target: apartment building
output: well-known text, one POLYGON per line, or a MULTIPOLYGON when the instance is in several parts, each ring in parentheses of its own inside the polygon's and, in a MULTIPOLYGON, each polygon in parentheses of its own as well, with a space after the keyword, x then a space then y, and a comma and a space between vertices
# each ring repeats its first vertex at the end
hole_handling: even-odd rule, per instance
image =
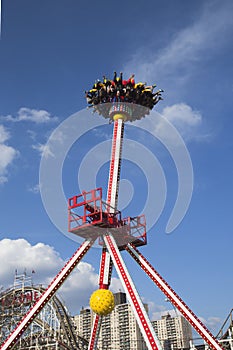
MULTIPOLYGON (((122 350, 146 350, 147 347, 142 336, 131 307, 127 302, 125 293, 120 292, 114 294, 115 303, 115 307, 112 313, 102 318, 102 325, 98 341, 98 349, 103 350, 107 349, 122 350)), ((185 349, 189 348, 190 342, 192 338, 192 328, 185 318, 179 315, 173 317, 168 313, 159 320, 151 321, 163 349, 164 350, 172 350, 185 349)), ((74 317, 74 318, 78 334, 88 340, 89 340, 94 317, 93 312, 89 309, 84 309, 80 310, 80 314, 74 317)), ((148 312, 148 306, 145 304, 146 311, 148 312)))
MULTIPOLYGON (((125 293, 120 292, 114 294, 115 302, 115 307, 111 314, 107 315, 102 318, 102 325, 99 337, 98 344, 98 349, 103 350, 107 349, 122 350, 146 350, 147 348, 144 341, 130 305, 127 302, 125 293)), ((93 312, 89 309, 82 309, 79 315, 76 315, 74 318, 78 333, 85 338, 89 340, 91 332, 91 328, 93 321, 94 317, 93 312)), ((147 305, 144 306, 147 308, 147 305)))
POLYGON ((163 349, 165 350, 169 350, 186 349, 190 347, 190 341, 192 338, 192 328, 188 322, 183 316, 179 315, 173 317, 169 314, 162 316, 160 320, 152 321, 152 324, 163 349))

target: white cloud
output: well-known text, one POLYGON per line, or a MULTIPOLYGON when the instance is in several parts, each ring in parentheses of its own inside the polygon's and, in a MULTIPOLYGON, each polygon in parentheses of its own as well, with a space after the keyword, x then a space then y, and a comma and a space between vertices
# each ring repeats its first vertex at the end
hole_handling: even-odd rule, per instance
POLYGON ((135 73, 137 79, 150 83, 159 80, 161 81, 164 77, 181 82, 193 73, 192 69, 198 65, 200 60, 208 58, 226 42, 233 30, 232 23, 233 2, 229 1, 218 1, 209 2, 204 5, 200 17, 193 23, 189 26, 180 30, 159 52, 151 44, 150 49, 142 47, 129 59, 123 70, 129 74, 135 73))
POLYGON ((59 120, 57 119, 59 118, 51 116, 51 114, 45 110, 29 109, 31 108, 21 107, 17 113, 17 116, 8 115, 4 117, 1 117, 2 121, 4 118, 4 120, 13 122, 17 122, 26 121, 33 122, 37 124, 47 123, 51 122, 55 122, 59 120))
MULTIPOLYGON (((12 284, 16 269, 19 275, 25 271, 30 275, 33 269, 34 270, 33 279, 35 284, 42 284, 46 287, 65 264, 65 262, 55 250, 50 246, 43 243, 39 243, 32 245, 24 239, 10 240, 12 239, 4 239, 0 241, 0 254, 1 258, 0 273, 0 278, 1 284, 6 288, 12 284)), ((96 272, 92 265, 86 262, 81 261, 68 278, 59 290, 59 295, 61 296, 71 313, 78 313, 82 306, 87 306, 92 292, 98 288, 98 271, 96 272)), ((117 278, 113 278, 111 285, 111 291, 118 291, 122 287, 119 280, 117 278)))
POLYGON ((194 110, 188 105, 184 103, 178 103, 180 104, 175 104, 171 106, 167 107, 164 108, 162 113, 165 118, 174 124, 181 125, 196 126, 201 124, 202 118, 200 112, 194 110))
MULTIPOLYGON (((167 307, 163 305, 156 304, 154 301, 148 300, 142 297, 143 302, 148 305, 150 318, 152 321, 161 319, 162 316, 169 314, 173 317, 180 315, 179 311, 175 309, 167 309, 167 307)), ((171 307, 171 304, 168 306, 171 307)))
POLYGON ((44 158, 54 157, 54 155, 50 148, 48 144, 40 144, 36 145, 33 145, 32 148, 38 151, 39 151, 40 155, 46 157, 44 158))
POLYGON ((0 125, 0 143, 3 143, 8 140, 10 136, 8 131, 5 129, 3 125, 0 125))
POLYGON ((0 175, 0 185, 6 183, 8 180, 6 176, 4 176, 0 175))
POLYGON ((203 323, 212 333, 216 333, 220 328, 222 324, 222 320, 218 317, 211 316, 206 319, 202 317, 199 317, 199 318, 203 323))
POLYGON ((202 134, 202 141, 204 138, 203 130, 199 128, 201 126, 203 118, 200 112, 192 109, 192 107, 185 103, 178 103, 164 108, 161 113, 174 127, 176 127, 181 136, 187 141, 194 139, 199 139, 202 134))
POLYGON ((6 144, 0 144, 0 155, 1 153, 0 162, 0 172, 1 174, 5 172, 9 164, 12 163, 13 160, 16 155, 17 152, 13 147, 5 145, 6 144))
POLYGON ((59 293, 62 297, 66 305, 72 314, 78 314, 82 306, 87 307, 89 304, 89 299, 91 295, 94 290, 98 289, 98 275, 95 271, 91 264, 84 262, 80 262, 78 266, 64 283, 59 291, 59 293))
POLYGON ((40 184, 36 184, 35 186, 28 188, 28 191, 33 193, 34 194, 38 194, 40 191, 40 184))
POLYGON ((19 273, 23 273, 26 269, 29 273, 33 270, 37 272, 39 277, 43 280, 47 278, 52 278, 56 270, 58 270, 63 264, 63 262, 56 251, 51 247, 42 243, 39 243, 33 246, 28 242, 24 239, 10 240, 12 239, 4 239, 0 241, 0 253, 2 262, 0 267, 1 285, 2 283, 5 287, 12 283, 15 270, 19 273))
POLYGON ((5 126, 0 125, 0 174, 0 184, 7 182, 7 172, 8 168, 18 154, 18 151, 12 147, 7 145, 5 142, 10 138, 10 134, 9 133, 4 127, 5 126))
MULTIPOLYGON (((190 79, 200 67, 200 63, 206 64, 214 55, 220 53, 229 42, 229 38, 233 35, 232 17, 233 5, 233 1, 225 1, 224 4, 218 0, 204 3, 199 15, 192 23, 178 31, 173 35, 164 43, 162 48, 158 50, 152 41, 147 47, 141 46, 128 60, 122 70, 127 76, 134 72, 137 81, 145 81, 149 84, 154 83, 158 83, 158 88, 165 88, 165 101, 182 101, 181 95, 186 94, 183 89, 189 89, 188 83, 190 79)), ((171 106, 165 107, 161 113, 175 126, 185 141, 195 140, 204 141, 211 139, 212 135, 207 131, 203 129, 203 119, 200 111, 197 111, 187 104, 182 102, 171 106)), ((164 101, 157 105, 162 108, 164 101)))
POLYGON ((64 134, 64 132, 58 129, 56 129, 54 133, 51 135, 50 140, 54 142, 58 142, 62 144, 63 144, 65 140, 66 140, 68 136, 64 134))
POLYGON ((211 136, 205 134, 205 131, 203 125, 203 119, 202 115, 199 111, 195 110, 189 105, 185 103, 178 103, 165 107, 161 112, 161 114, 154 114, 152 119, 147 118, 146 123, 151 123, 150 130, 153 130, 153 133, 165 141, 169 144, 175 147, 182 144, 183 146, 183 141, 187 142, 193 140, 200 141, 198 140, 204 141, 211 136))
POLYGON ((27 132, 30 138, 34 141, 36 140, 36 135, 35 131, 31 130, 27 130, 27 132))

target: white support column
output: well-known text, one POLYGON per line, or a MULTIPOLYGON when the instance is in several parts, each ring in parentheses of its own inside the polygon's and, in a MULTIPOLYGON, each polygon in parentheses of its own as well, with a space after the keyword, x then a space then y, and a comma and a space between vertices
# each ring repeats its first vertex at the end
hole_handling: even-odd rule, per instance
POLYGON ((109 206, 110 204, 110 208, 109 213, 113 212, 114 213, 117 208, 119 184, 120 178, 121 158, 123 138, 124 128, 124 121, 121 119, 119 119, 114 122, 114 126, 112 144, 112 150, 110 163, 109 176, 108 185, 107 202, 109 206))

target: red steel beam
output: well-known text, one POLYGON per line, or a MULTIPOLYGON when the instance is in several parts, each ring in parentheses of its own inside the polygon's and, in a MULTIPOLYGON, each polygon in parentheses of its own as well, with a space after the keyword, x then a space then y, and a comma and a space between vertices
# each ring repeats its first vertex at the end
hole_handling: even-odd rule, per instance
POLYGON ((104 241, 113 261, 113 263, 116 269, 129 301, 142 334, 149 350, 160 350, 162 349, 149 318, 138 293, 136 289, 124 262, 121 256, 115 240, 111 234, 106 234, 104 237, 104 241))
POLYGON ((210 347, 214 350, 223 350, 219 344, 212 334, 184 302, 153 267, 146 259, 138 250, 133 244, 128 244, 126 249, 134 259, 146 273, 150 278, 160 289, 166 296, 170 301, 181 313, 191 325, 198 333, 210 347))
POLYGON ((1 347, 1 350, 9 350, 13 348, 13 347, 26 329, 49 301, 61 285, 70 274, 91 247, 95 240, 85 240, 82 244, 52 281, 48 287, 40 297, 37 301, 25 315, 13 331, 6 340, 1 347))
MULTIPOLYGON (((105 249, 107 248, 103 248, 102 251, 100 266, 99 275, 99 288, 102 289, 108 289, 110 284, 112 271, 112 261, 109 252, 105 249)), ((88 350, 95 350, 97 347, 98 340, 102 321, 102 316, 95 314, 94 321, 92 327, 88 350)))

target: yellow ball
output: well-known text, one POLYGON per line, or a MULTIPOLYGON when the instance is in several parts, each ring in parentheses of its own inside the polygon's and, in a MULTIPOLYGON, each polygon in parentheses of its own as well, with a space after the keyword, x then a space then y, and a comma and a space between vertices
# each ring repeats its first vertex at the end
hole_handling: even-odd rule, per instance
POLYGON ((90 298, 90 306, 94 313, 95 313, 102 316, 104 315, 108 315, 113 310, 115 305, 114 302, 114 296, 112 292, 108 290, 104 289, 99 289, 92 293, 91 297, 90 298))
POLYGON ((114 121, 120 119, 124 120, 124 122, 127 118, 126 115, 120 113, 116 113, 115 115, 114 113, 113 119, 114 121))

